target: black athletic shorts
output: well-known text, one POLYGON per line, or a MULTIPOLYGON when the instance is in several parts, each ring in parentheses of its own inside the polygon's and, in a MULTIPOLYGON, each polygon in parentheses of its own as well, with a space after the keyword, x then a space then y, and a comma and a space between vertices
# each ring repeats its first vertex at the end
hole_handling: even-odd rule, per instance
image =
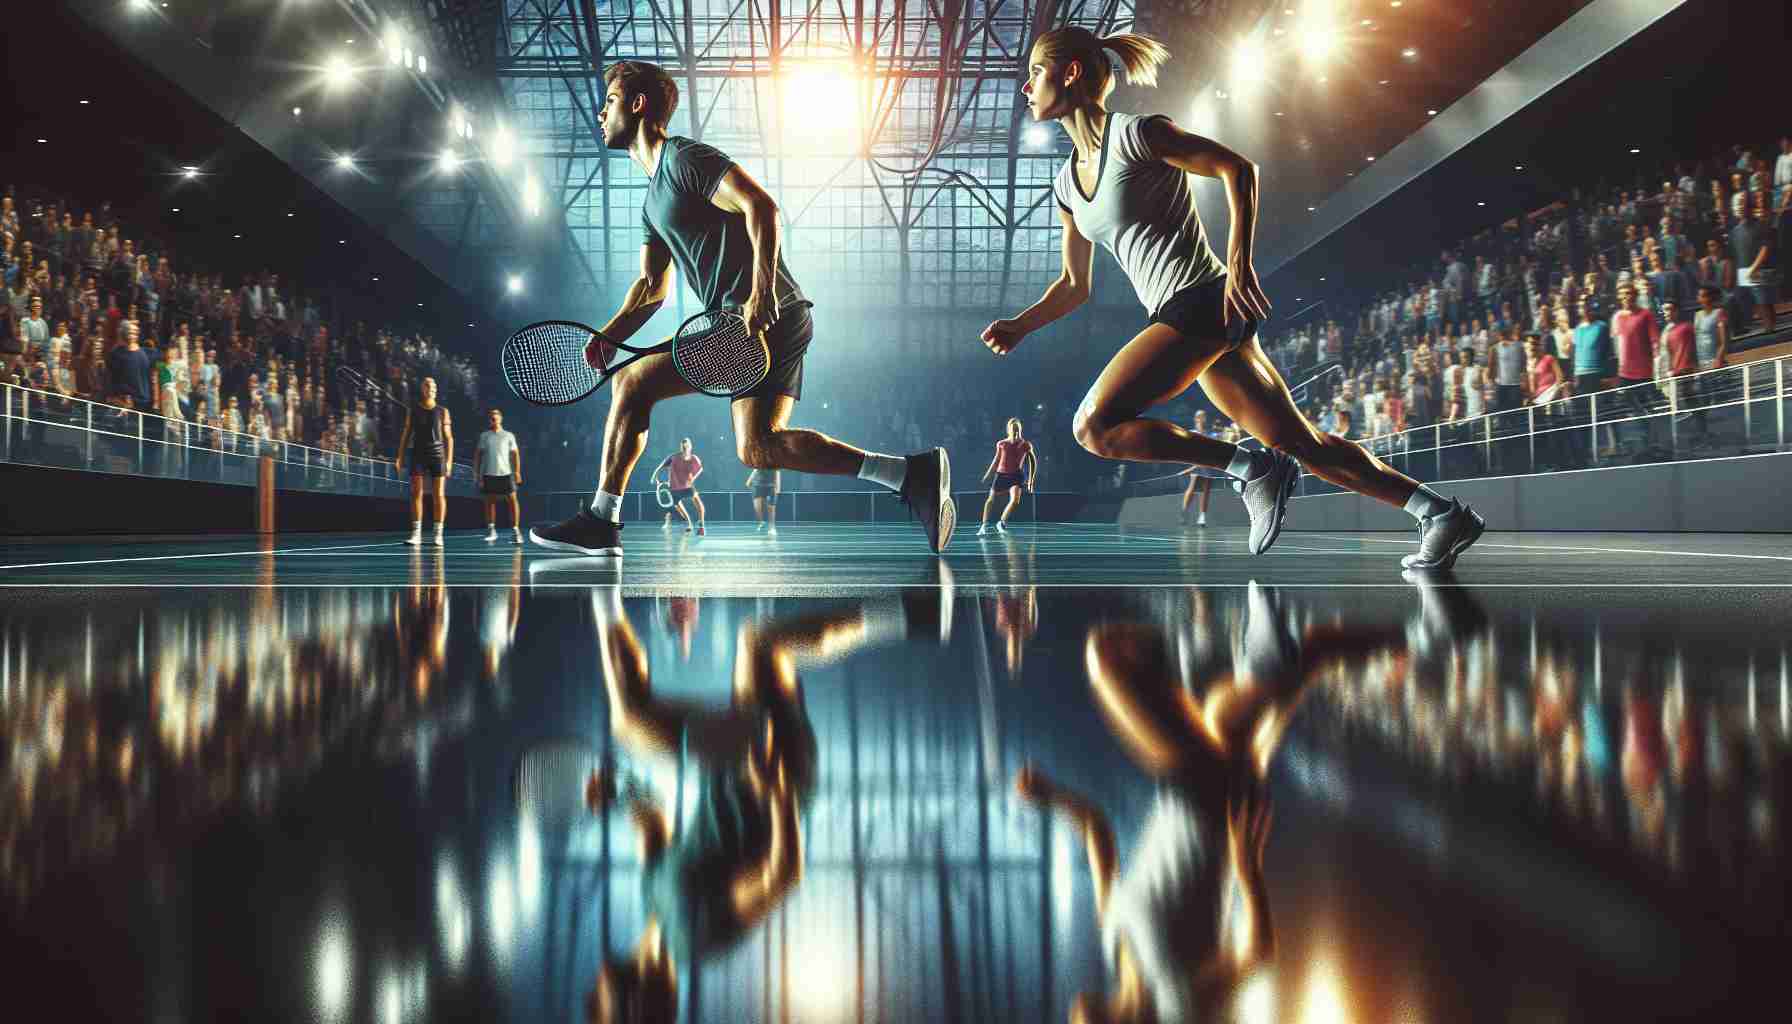
POLYGON ((1224 318, 1224 295, 1228 278, 1223 276, 1213 281, 1185 288, 1167 299, 1151 317, 1151 322, 1171 326, 1186 338, 1225 338, 1228 344, 1225 351, 1233 351, 1255 334, 1259 323, 1256 319, 1234 320, 1228 328, 1224 318))
POLYGON ((1014 487, 1020 487, 1025 488, 1027 482, 1023 473, 1003 473, 997 472, 991 487, 992 491, 1004 492, 1014 487))
POLYGON ((807 307, 784 312, 768 331, 768 345, 771 355, 771 366, 766 378, 755 388, 738 397, 772 397, 785 394, 800 401, 803 376, 803 362, 814 332, 812 315, 807 307))
POLYGON ((671 489, 670 493, 675 504, 678 502, 690 499, 695 493, 695 487, 671 489))
POLYGON ((420 475, 432 478, 441 478, 447 475, 444 457, 437 454, 413 453, 410 462, 411 475, 416 476, 420 475))
POLYGON ((515 493, 514 475, 505 475, 486 475, 482 477, 481 493, 489 495, 507 495, 515 493))

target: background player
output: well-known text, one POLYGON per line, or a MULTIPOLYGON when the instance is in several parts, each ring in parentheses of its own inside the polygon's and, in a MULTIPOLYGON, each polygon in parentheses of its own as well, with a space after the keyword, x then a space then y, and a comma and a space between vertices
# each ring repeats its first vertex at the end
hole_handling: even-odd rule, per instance
MULTIPOLYGON (((939 552, 950 539, 956 522, 946 450, 937 447, 905 457, 865 452, 817 432, 787 425, 801 390, 803 360, 813 334, 813 317, 798 302, 804 298, 780 254, 779 207, 763 187, 725 154, 693 139, 665 134, 678 100, 678 86, 663 68, 637 61, 618 61, 604 70, 603 144, 626 152, 648 175, 642 217, 641 272, 602 334, 615 342, 626 341, 653 316, 671 293, 674 262, 706 309, 737 308, 751 331, 764 337, 771 353, 771 368, 763 383, 731 402, 738 457, 749 467, 857 477, 896 491, 921 521, 931 549, 939 552)), ((620 558, 621 496, 646 443, 652 408, 661 401, 693 392, 664 352, 636 361, 611 379, 611 405, 605 426, 599 486, 588 508, 556 526, 530 530, 532 539, 547 548, 620 558)))
POLYGON ((481 489, 488 528, 486 542, 494 542, 497 536, 495 528, 498 501, 507 499, 512 518, 513 543, 521 545, 520 515, 516 487, 522 483, 520 449, 513 433, 503 429, 502 410, 493 408, 488 412, 488 429, 481 433, 477 443, 475 460, 481 481, 481 489))
MULTIPOLYGON (((1206 527, 1206 517, 1213 480, 1217 478, 1227 478, 1223 472, 1200 466, 1193 466, 1183 472, 1190 478, 1181 501, 1181 518, 1183 527, 1189 526, 1189 508, 1198 496, 1198 519, 1196 525, 1206 527)), ((1207 412, 1199 409, 1194 416, 1192 431, 1199 435, 1211 437, 1218 436, 1209 431, 1207 425, 1207 412)))
POLYGON ((1256 327, 1270 309, 1252 264, 1260 178, 1255 164, 1215 141, 1187 132, 1162 115, 1146 117, 1105 109, 1115 81, 1107 52, 1118 55, 1131 84, 1155 84, 1156 68, 1170 56, 1160 42, 1134 33, 1099 37, 1082 27, 1067 27, 1044 33, 1032 47, 1024 91, 1033 119, 1059 121, 1076 147, 1053 183, 1063 234, 1061 274, 1040 300, 1016 317, 990 323, 981 339, 997 355, 1008 354, 1032 331, 1068 314, 1089 298, 1094 241, 1113 252, 1150 315, 1151 322, 1114 355, 1080 405, 1073 420, 1074 437, 1092 454, 1118 460, 1185 463, 1220 468, 1240 480, 1251 520, 1250 551, 1260 555, 1278 538, 1302 464, 1325 480, 1404 509, 1420 524, 1420 550, 1402 561, 1406 567, 1447 570, 1486 527, 1477 513, 1396 471, 1344 437, 1320 432, 1299 412, 1281 376, 1257 342, 1256 327), (1267 446, 1268 451, 1248 451, 1143 414, 1197 383, 1220 410, 1267 446), (1188 180, 1192 173, 1224 182, 1232 219, 1226 261, 1222 262, 1207 241, 1188 180))
POLYGON ((758 524, 756 529, 771 536, 777 536, 776 518, 778 497, 781 484, 781 471, 776 469, 753 469, 747 478, 746 485, 752 491, 755 516, 758 524))
POLYGON ((699 536, 705 534, 705 508, 694 486, 694 482, 703 471, 702 460, 693 453, 691 440, 687 437, 681 440, 679 450, 665 459, 655 471, 655 480, 663 469, 667 475, 667 481, 674 503, 674 508, 685 523, 687 533, 692 532, 692 522, 684 505, 688 499, 697 512, 696 532, 699 536))
POLYGON ((413 546, 421 545, 421 526, 425 479, 432 495, 435 521, 434 547, 444 546, 443 530, 446 510, 445 485, 448 468, 452 466, 454 442, 450 412, 436 402, 437 386, 434 377, 423 377, 421 401, 408 410, 394 461, 395 469, 402 474, 406 455, 411 455, 411 533, 406 543, 413 546))
POLYGON ((1032 445, 1022 438, 1022 423, 1017 417, 1007 420, 1007 437, 997 442, 994 456, 982 479, 988 480, 993 472, 995 478, 987 495, 977 535, 986 535, 989 511, 999 492, 1006 492, 1008 499, 996 525, 997 533, 1006 533, 1005 524, 1019 501, 1022 487, 1032 493, 1037 467, 1037 457, 1032 445))

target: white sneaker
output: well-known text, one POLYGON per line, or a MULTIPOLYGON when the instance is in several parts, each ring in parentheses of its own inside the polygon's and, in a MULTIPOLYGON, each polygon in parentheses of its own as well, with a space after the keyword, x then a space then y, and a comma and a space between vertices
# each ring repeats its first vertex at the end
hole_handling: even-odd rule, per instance
POLYGON ((763 521, 759 521, 756 525, 756 532, 766 532, 767 528, 767 524, 763 521))
POLYGON ((986 523, 982 523, 978 529, 976 535, 980 537, 985 536, 988 532, 986 523))
POLYGON ((414 529, 404 543, 411 546, 420 546, 422 542, 420 529, 414 529))
POLYGON ((778 535, 778 531, 774 523, 767 527, 766 534, 769 537, 778 535))
POLYGON ((442 532, 438 530, 434 535, 433 542, 433 546, 440 547, 444 547, 444 536, 442 532))
POLYGON ((1205 527, 1207 524, 1205 514, 1201 514, 1198 516, 1197 525, 1199 527, 1205 527))
POLYGON ((520 527, 513 529, 513 542, 515 545, 519 545, 523 544, 523 536, 520 527))
POLYGON ((996 532, 999 534, 1006 534, 1007 532, 1005 525, 1005 520, 998 520, 996 527, 996 532))
POLYGON ((486 542, 492 542, 496 540, 497 535, 494 528, 488 527, 488 531, 485 537, 486 542))

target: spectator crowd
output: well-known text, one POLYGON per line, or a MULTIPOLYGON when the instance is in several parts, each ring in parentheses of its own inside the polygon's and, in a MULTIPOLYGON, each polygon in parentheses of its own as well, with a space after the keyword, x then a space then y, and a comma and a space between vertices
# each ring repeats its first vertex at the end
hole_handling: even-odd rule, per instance
POLYGON ((0 201, 0 380, 47 393, 37 409, 50 418, 74 410, 76 398, 159 417, 160 437, 181 436, 189 444, 246 452, 267 445, 300 444, 337 454, 389 458, 403 424, 404 410, 426 375, 437 379, 442 402, 471 422, 478 422, 479 373, 469 358, 446 353, 426 334, 345 321, 344 314, 270 271, 223 271, 189 264, 151 232, 121 222, 107 202, 89 207, 45 193, 21 194, 9 186, 0 201), (346 365, 381 385, 387 395, 347 384, 337 371, 346 365))
MULTIPOLYGON (((1578 394, 1675 377, 1724 365, 1734 356, 1736 340, 1773 331, 1792 227, 1792 137, 1782 137, 1771 159, 1747 147, 1662 169, 1638 187, 1583 191, 1484 231, 1442 253, 1436 265, 1415 268, 1404 286, 1361 297, 1355 307, 1333 308, 1330 317, 1264 333, 1265 348, 1291 383, 1321 369, 1338 368, 1314 383, 1304 409, 1321 428, 1355 438, 1386 437, 1414 427, 1461 422, 1531 404, 1546 405, 1578 394)), ((1643 389, 1631 388, 1623 403, 1635 406, 1643 389)))

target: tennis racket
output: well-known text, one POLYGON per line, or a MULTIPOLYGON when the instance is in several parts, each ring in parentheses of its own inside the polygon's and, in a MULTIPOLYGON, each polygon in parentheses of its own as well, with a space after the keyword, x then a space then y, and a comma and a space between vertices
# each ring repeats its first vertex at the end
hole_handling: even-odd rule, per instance
MULTIPOLYGON (((702 312, 686 320, 669 340, 649 348, 636 348, 611 340, 586 325, 569 321, 544 321, 526 326, 508 338, 501 353, 504 378, 518 398, 540 406, 561 406, 578 402, 601 388, 616 372, 648 355, 670 352, 675 370, 699 394, 732 398, 755 388, 770 370, 770 353, 763 338, 750 333, 738 310, 726 308, 702 312), (616 362, 621 352, 631 355, 616 362)), ((780 309, 780 315, 813 305, 805 300, 780 309)))
POLYGON ((656 481, 655 489, 657 505, 663 509, 669 509, 673 507, 674 503, 669 485, 663 481, 656 481))

